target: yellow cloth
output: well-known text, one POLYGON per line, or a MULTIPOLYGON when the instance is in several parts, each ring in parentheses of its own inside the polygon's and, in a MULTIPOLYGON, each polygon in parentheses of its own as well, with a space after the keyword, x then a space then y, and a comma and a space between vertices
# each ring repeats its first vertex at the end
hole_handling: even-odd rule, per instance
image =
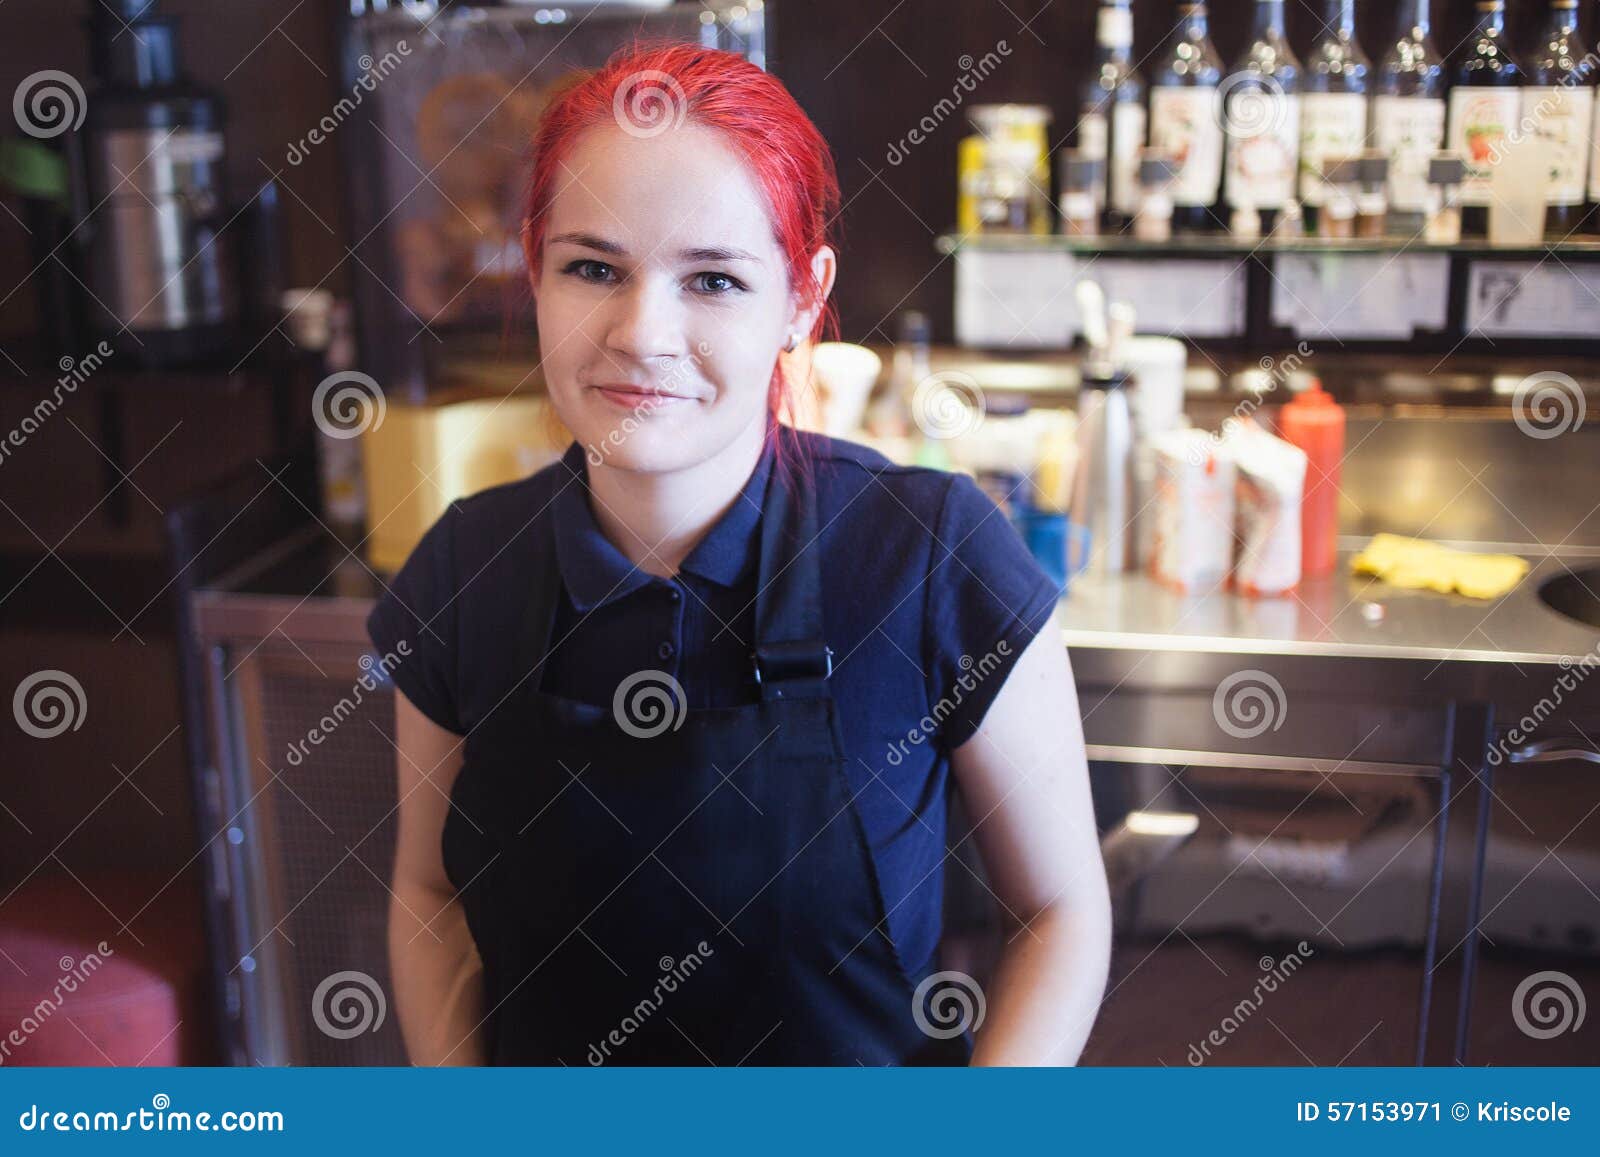
POLYGON ((1527 573, 1530 564, 1520 557, 1502 554, 1474 554, 1422 540, 1380 532, 1351 562, 1353 572, 1374 575, 1391 584, 1414 589, 1429 589, 1445 593, 1457 592, 1473 598, 1488 599, 1499 597, 1512 589, 1527 573))

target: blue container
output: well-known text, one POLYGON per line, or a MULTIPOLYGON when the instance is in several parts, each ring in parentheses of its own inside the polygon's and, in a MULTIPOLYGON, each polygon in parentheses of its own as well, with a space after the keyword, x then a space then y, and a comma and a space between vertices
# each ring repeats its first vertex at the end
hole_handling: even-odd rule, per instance
POLYGON ((1072 578, 1082 572, 1089 560, 1091 537, 1088 528, 1072 523, 1066 514, 1032 509, 1020 509, 1013 512, 1011 521, 1044 571, 1066 591, 1072 578))

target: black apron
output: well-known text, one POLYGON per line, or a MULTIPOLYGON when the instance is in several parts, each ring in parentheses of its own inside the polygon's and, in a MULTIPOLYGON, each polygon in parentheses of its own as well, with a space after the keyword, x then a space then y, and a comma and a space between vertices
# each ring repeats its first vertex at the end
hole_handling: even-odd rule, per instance
POLYGON ((828 677, 833 657, 824 640, 814 495, 785 469, 775 460, 763 506, 753 660, 762 698, 748 707, 683 710, 682 695, 661 671, 645 677, 615 704, 596 707, 538 689, 560 592, 551 519, 540 519, 533 557, 549 561, 533 575, 512 672, 523 682, 469 733, 443 836, 444 859, 484 965, 484 1041, 489 1064, 653 1064, 966 1064, 973 1048, 968 1033, 952 1036, 912 1010, 916 983, 898 961, 867 841, 846 780, 844 749, 828 677))

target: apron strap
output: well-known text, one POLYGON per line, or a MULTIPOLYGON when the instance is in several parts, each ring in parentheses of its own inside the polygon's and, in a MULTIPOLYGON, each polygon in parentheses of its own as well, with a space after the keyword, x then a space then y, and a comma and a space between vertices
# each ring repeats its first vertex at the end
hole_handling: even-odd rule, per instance
POLYGON ((530 695, 541 690, 561 589, 554 522, 555 496, 567 485, 583 487, 582 465, 574 468, 564 454, 557 467, 549 493, 538 497, 545 516, 536 519, 529 553, 532 564, 528 569, 528 579, 523 612, 515 641, 513 677, 528 676, 526 691, 530 695))
MULTIPOLYGON (((760 524, 760 561, 754 623, 755 644, 750 657, 762 700, 828 697, 834 654, 823 635, 819 547, 814 490, 783 465, 783 457, 768 447, 775 456, 768 478, 760 524)), ((517 642, 517 673, 532 672, 530 692, 538 689, 559 597, 559 573, 556 566, 553 520, 540 518, 532 558, 548 562, 534 567, 517 642)), ((554 489, 569 485, 585 486, 581 457, 575 470, 563 457, 566 469, 555 471, 554 489)))
POLYGON ((776 454, 768 480, 761 523, 761 554, 755 617, 755 646, 751 654, 754 675, 763 700, 828 696, 833 654, 823 633, 818 532, 814 490, 785 466, 782 454, 776 454))

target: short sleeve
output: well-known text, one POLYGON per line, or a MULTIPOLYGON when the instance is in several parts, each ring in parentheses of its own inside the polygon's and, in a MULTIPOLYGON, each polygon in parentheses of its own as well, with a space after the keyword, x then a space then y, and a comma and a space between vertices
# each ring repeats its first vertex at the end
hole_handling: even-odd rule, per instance
POLYGON ((966 474, 957 474, 948 488, 937 523, 929 574, 926 623, 930 714, 941 720, 940 745, 951 751, 973 737, 1020 654, 1047 623, 1063 590, 1041 567, 1002 510, 966 474))
POLYGON ((458 601, 454 561, 454 529, 457 507, 453 502, 425 534, 380 596, 366 619, 366 630, 393 682, 425 716, 448 731, 463 734, 457 708, 456 685, 458 601))

